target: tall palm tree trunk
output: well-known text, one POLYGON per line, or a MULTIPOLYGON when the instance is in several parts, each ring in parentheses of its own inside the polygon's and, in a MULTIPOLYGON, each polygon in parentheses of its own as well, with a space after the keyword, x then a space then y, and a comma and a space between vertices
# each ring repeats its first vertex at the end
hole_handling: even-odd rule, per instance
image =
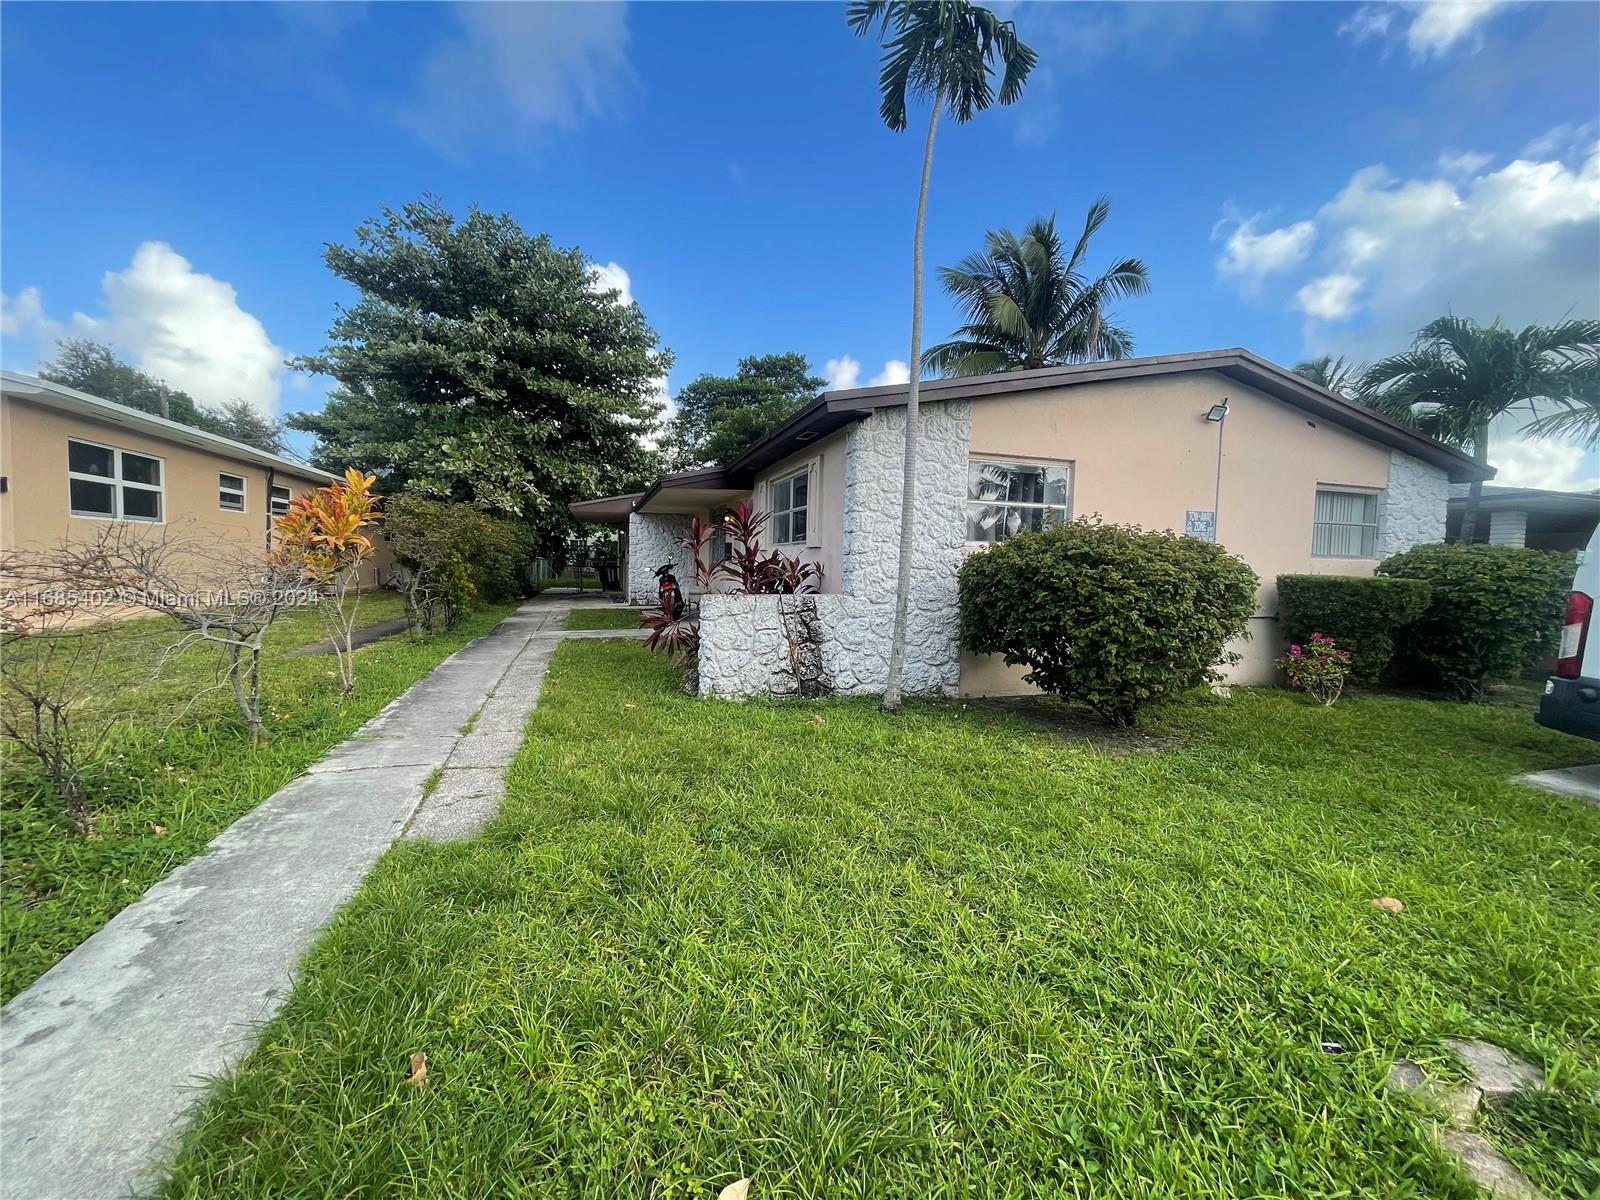
POLYGON ((914 554, 916 488, 922 337, 925 222, 937 125, 945 93, 941 87, 934 96, 927 132, 914 235, 912 325, 907 396, 899 554, 895 601, 895 614, 886 688, 882 703, 884 712, 899 712, 914 554))
MULTIPOLYGON (((1460 543, 1468 545, 1472 544, 1476 535, 1482 496, 1483 480, 1479 478, 1471 481, 1459 537, 1460 543)), ((1483 466, 1488 466, 1489 426, 1486 422, 1479 425, 1473 436, 1473 456, 1475 461, 1483 466)))

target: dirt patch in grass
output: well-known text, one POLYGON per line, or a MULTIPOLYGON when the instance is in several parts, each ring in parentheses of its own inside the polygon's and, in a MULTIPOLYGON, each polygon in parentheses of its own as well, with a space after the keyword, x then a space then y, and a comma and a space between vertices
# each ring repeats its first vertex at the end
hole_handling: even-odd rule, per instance
POLYGON ((1173 750, 1182 746, 1182 739, 1170 730, 1146 726, 1119 728, 1105 724, 1088 711, 1052 697, 1015 697, 971 698, 961 702, 963 706, 978 713, 1015 718, 1068 742, 1088 744, 1092 748, 1113 756, 1135 755, 1173 750))

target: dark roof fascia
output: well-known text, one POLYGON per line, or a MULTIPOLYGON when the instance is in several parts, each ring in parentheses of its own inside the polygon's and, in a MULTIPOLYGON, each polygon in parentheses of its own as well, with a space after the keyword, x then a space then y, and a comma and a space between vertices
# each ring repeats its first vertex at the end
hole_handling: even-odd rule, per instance
POLYGON ((804 449, 810 443, 870 414, 870 408, 838 402, 834 399, 839 393, 826 393, 810 405, 771 431, 726 467, 730 483, 741 485, 752 483, 757 472, 766 467, 804 449))
POLYGON ((724 488, 729 486, 727 470, 720 465, 688 471, 676 472, 658 478, 640 496, 633 506, 635 511, 641 509, 663 489, 683 487, 701 487, 724 488))

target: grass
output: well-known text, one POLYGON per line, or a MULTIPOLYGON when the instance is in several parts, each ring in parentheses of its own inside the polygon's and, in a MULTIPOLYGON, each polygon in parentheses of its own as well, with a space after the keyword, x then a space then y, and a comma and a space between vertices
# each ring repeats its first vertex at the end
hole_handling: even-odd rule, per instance
MULTIPOLYGON (((1511 773, 1592 759, 1592 745, 1536 728, 1524 711, 1362 696, 1329 711, 1277 690, 1168 707, 1152 719, 1172 749, 1112 756, 997 712, 924 702, 888 719, 870 702, 738 705, 683 697, 675 674, 632 642, 584 641, 559 648, 497 820, 472 842, 394 847, 311 955, 292 995, 258 1047, 202 1108, 178 1156, 166 1197, 704 1197, 748 1174, 754 1197, 1475 1197, 1464 1177, 1431 1146, 1417 1112, 1382 1086, 1397 1055, 1442 1065, 1445 1035, 1488 1035, 1533 1057, 1568 1099, 1600 1084, 1600 810, 1508 784, 1511 773), (403 1084, 414 1052, 427 1054, 427 1085, 403 1084), (1385 894, 1405 901, 1398 916, 1368 906, 1385 894)), ((1542 1135, 1503 1130, 1556 1193, 1562 1159, 1594 1125, 1542 1135)))
MULTIPOLYGON (((212 647, 196 647, 168 663, 160 677, 116 699, 130 710, 128 724, 109 742, 106 769, 94 778, 95 833, 84 838, 60 818, 37 767, 15 754, 9 755, 0 789, 0 834, 4 869, 0 881, 0 934, 3 938, 3 996, 11 998, 175 867, 198 854, 215 835, 311 764, 454 650, 493 626, 511 605, 471 612, 457 629, 427 641, 400 634, 357 649, 357 690, 351 697, 340 697, 335 664, 331 656, 287 657, 286 651, 325 637, 318 613, 304 610, 284 618, 270 631, 262 677, 268 744, 251 747, 218 671, 221 655, 212 647)), ((359 611, 362 625, 401 615, 399 597, 382 593, 364 598, 359 611)), ((124 645, 155 640, 169 627, 160 622, 136 621, 119 627, 124 645)))
POLYGON ((640 626, 641 609, 618 605, 612 608, 574 608, 569 612, 565 628, 569 630, 634 629, 640 626))

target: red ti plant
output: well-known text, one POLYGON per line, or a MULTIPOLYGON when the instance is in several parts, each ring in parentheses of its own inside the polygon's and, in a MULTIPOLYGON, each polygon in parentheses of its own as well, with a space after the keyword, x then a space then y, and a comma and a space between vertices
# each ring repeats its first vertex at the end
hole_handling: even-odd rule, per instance
MULTIPOLYGON (((712 590, 721 579, 729 582, 728 594, 796 594, 816 591, 822 575, 820 566, 775 551, 763 552, 759 539, 770 515, 755 510, 748 502, 743 502, 723 519, 720 529, 732 549, 726 559, 709 563, 703 551, 718 531, 718 526, 693 517, 687 534, 676 544, 690 555, 690 574, 701 591, 712 590)), ((651 631, 645 645, 651 650, 668 654, 674 666, 682 666, 697 658, 699 647, 698 606, 686 605, 682 616, 673 615, 670 602, 644 612, 640 624, 651 631)))
POLYGON ((733 594, 793 594, 815 591, 821 579, 821 568, 816 564, 787 556, 776 550, 763 554, 760 543, 760 536, 769 518, 769 514, 758 512, 747 502, 742 503, 725 518, 724 533, 734 548, 729 557, 712 568, 713 577, 719 572, 733 583, 733 594))

